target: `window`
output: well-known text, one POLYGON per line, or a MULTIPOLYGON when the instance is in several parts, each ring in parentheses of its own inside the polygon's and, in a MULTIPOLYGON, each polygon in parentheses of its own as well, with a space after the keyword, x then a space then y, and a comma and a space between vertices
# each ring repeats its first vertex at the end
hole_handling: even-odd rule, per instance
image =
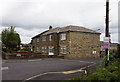
POLYGON ((42 47, 42 52, 45 53, 47 52, 47 47, 42 47))
POLYGON ((37 42, 39 42, 39 39, 37 39, 37 42))
POLYGON ((34 44, 36 41, 36 39, 33 39, 34 44))
POLYGON ((52 41, 52 35, 49 35, 49 41, 52 41))
POLYGON ((54 46, 49 46, 49 53, 53 53, 54 51, 54 46))
POLYGON ((64 45, 62 46, 60 46, 60 53, 62 54, 66 54, 67 50, 66 52, 66 46, 64 45))
POLYGON ((46 36, 43 36, 42 39, 42 41, 46 41, 46 36))
POLYGON ((47 47, 44 47, 44 52, 47 53, 47 47))
POLYGON ((66 33, 64 33, 60 35, 60 39, 62 40, 66 40, 66 33))
POLYGON ((38 46, 36 49, 37 52, 40 52, 40 48, 38 46))

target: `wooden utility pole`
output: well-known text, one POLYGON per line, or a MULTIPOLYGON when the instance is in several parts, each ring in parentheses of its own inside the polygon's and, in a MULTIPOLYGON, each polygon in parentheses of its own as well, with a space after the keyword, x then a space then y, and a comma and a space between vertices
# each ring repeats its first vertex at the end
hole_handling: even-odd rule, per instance
POLYGON ((109 37, 109 0, 106 0, 106 32, 105 36, 108 37, 109 37))
MULTIPOLYGON (((105 33, 105 37, 110 37, 109 32, 109 0, 106 0, 106 21, 105 19, 106 24, 105 33)), ((108 48, 106 48, 105 51, 105 56, 109 55, 108 54, 108 48)), ((106 60, 105 66, 109 65, 108 64, 108 60, 106 60)))

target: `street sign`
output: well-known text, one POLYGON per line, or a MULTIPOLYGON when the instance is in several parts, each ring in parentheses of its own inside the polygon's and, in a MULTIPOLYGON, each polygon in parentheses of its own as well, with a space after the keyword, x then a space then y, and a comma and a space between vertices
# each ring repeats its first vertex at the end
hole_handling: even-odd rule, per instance
POLYGON ((110 45, 110 43, 108 42, 104 42, 104 45, 110 45))
POLYGON ((104 42, 110 42, 110 37, 104 37, 104 42))
POLYGON ((109 45, 104 45, 104 47, 103 45, 104 49, 108 49, 109 47, 109 45))
POLYGON ((104 46, 103 47, 104 49, 108 49, 110 44, 110 37, 104 37, 104 46))

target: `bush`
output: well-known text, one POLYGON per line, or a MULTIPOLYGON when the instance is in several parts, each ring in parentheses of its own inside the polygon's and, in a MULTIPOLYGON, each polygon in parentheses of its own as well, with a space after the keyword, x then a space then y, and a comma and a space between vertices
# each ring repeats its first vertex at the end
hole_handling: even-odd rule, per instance
POLYGON ((74 78, 70 79, 67 81, 66 82, 70 81, 79 80, 78 82, 84 81, 85 80, 89 82, 100 82, 98 81, 102 82, 100 81, 109 82, 120 82, 120 73, 119 75, 120 71, 120 59, 118 58, 116 58, 111 55, 110 56, 110 60, 107 67, 105 67, 106 58, 107 58, 106 56, 97 68, 96 72, 95 72, 88 76, 86 75, 85 74, 79 77, 74 78))
POLYGON ((108 81, 116 82, 120 81, 120 77, 119 79, 120 75, 119 72, 120 74, 120 68, 119 70, 120 66, 120 60, 115 58, 109 58, 113 60, 110 60, 107 67, 103 67, 103 65, 99 66, 99 67, 96 72, 94 72, 91 76, 87 77, 87 80, 91 81, 94 80, 99 80, 97 81, 101 80, 108 81))
POLYGON ((110 54, 113 54, 111 55, 117 58, 120 58, 120 50, 119 49, 117 50, 110 50, 110 54))
POLYGON ((92 75, 87 78, 87 80, 98 80, 111 81, 120 81, 119 76, 118 72, 119 73, 118 67, 114 66, 116 67, 112 66, 108 67, 110 66, 107 67, 109 68, 101 68, 97 71, 92 74, 92 75), (112 68, 112 69, 111 70, 111 68, 112 68), (115 69, 114 70, 114 68, 115 68, 115 69))

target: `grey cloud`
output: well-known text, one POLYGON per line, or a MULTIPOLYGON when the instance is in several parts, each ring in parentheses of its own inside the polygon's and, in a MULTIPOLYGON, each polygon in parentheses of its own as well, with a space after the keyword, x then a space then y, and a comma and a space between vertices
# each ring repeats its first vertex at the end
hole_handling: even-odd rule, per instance
MULTIPOLYGON (((22 2, 24 3, 20 3, 15 7, 4 16, 3 17, 3 25, 7 25, 8 26, 12 25, 17 26, 21 26, 25 28, 25 27, 30 29, 31 28, 36 27, 38 28, 44 26, 44 28, 48 28, 46 26, 50 25, 51 24, 56 26, 57 25, 58 25, 76 24, 77 23, 79 25, 90 24, 91 20, 92 19, 95 17, 93 13, 94 13, 93 11, 97 9, 98 8, 94 9, 94 6, 96 6, 99 4, 92 4, 94 5, 93 7, 91 3, 91 5, 87 3, 69 2, 64 3, 66 2, 58 3, 59 2, 50 3, 45 3, 47 4, 43 3, 44 4, 40 3, 36 3, 26 2, 22 2), (88 7, 85 6, 87 5, 88 7), (89 8, 91 9, 88 9, 89 8), (92 14, 91 12, 92 11, 92 14)), ((93 20, 92 20, 93 22, 95 21, 93 20)), ((95 26, 94 24, 93 27, 95 26)))
MULTIPOLYGON (((105 1, 101 2, 82 2, 79 0, 71 0, 67 1, 65 0, 63 1, 59 0, 51 2, 52 1, 46 1, 42 0, 39 2, 33 2, 35 1, 29 2, 17 2, 14 4, 10 4, 14 6, 13 7, 9 7, 9 4, 7 9, 8 9, 7 13, 4 13, 2 19, 2 25, 5 26, 14 26, 22 28, 21 30, 24 30, 25 34, 21 32, 18 29, 18 31, 21 35, 23 37, 27 36, 27 39, 33 36, 49 28, 47 27, 50 25, 52 25, 54 27, 63 27, 69 25, 74 25, 83 26, 87 28, 95 30, 100 29, 102 29, 98 32, 104 33, 105 31, 105 5, 105 1), (31 33, 32 31, 33 29, 33 34, 31 33)), ((117 17, 116 13, 115 13, 117 9, 113 7, 111 7, 112 11, 110 12, 115 12, 110 14, 111 16, 112 14, 111 21, 111 29, 114 30, 115 27, 117 30, 117 17)), ((116 29, 114 32, 112 30, 112 34, 116 32, 116 29)))

